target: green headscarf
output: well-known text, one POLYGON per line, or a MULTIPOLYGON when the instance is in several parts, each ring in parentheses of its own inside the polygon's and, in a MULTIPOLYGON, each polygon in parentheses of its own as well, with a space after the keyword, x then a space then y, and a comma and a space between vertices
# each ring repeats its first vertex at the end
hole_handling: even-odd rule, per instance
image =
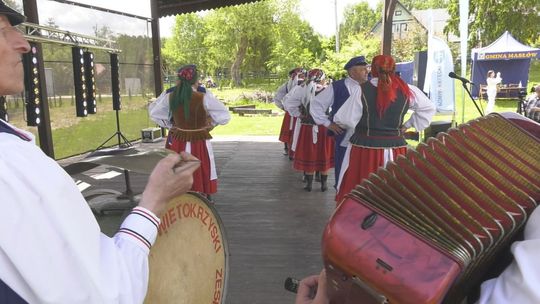
POLYGON ((190 103, 193 91, 192 90, 192 85, 198 80, 198 75, 196 65, 190 64, 192 65, 186 65, 180 68, 177 73, 178 78, 180 82, 175 88, 170 98, 170 113, 175 113, 182 104, 183 106, 185 119, 189 118, 190 103))

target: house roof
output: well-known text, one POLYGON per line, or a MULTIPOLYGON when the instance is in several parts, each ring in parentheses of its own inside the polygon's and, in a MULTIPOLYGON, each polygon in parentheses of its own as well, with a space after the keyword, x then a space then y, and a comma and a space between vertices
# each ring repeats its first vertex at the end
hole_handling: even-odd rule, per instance
POLYGON ((159 17, 189 13, 206 10, 238 5, 260 1, 261 0, 153 0, 157 2, 158 13, 159 17))
MULTIPOLYGON (((412 14, 424 28, 429 29, 431 24, 433 18, 433 31, 435 36, 445 37, 444 33, 444 29, 446 26, 450 17, 447 9, 428 9, 424 10, 413 10, 412 14)), ((451 33, 448 36, 448 40, 451 42, 459 41, 459 37, 451 33)))

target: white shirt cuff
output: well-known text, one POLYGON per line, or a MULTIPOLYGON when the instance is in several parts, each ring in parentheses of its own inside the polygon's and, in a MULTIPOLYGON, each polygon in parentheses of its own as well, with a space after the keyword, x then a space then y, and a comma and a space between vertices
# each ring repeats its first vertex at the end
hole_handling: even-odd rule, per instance
POLYGON ((143 249, 147 254, 154 243, 157 237, 158 228, 161 220, 154 214, 146 208, 138 206, 134 208, 128 216, 123 222, 117 234, 117 235, 134 243, 143 249))

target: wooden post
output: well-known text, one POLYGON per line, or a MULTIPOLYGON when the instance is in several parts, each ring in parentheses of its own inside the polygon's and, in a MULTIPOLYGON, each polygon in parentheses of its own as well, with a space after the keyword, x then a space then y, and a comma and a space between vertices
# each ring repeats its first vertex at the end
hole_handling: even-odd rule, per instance
MULTIPOLYGON (((38 68, 40 77, 39 81, 41 94, 40 106, 41 116, 42 120, 38 127, 38 132, 40 148, 42 149, 45 154, 54 159, 54 150, 52 136, 49 108, 45 77, 44 65, 42 49, 42 43, 36 43, 37 49, 36 57, 38 61, 38 68)), ((23 3, 24 9, 24 13, 29 23, 39 24, 38 10, 36 0, 24 0, 23 3)))
POLYGON ((152 35, 153 57, 154 78, 155 86, 155 97, 159 96, 163 90, 163 84, 161 68, 162 68, 160 37, 159 21, 158 0, 151 0, 151 23, 152 35))
POLYGON ((382 41, 382 55, 391 55, 392 31, 393 17, 397 1, 398 0, 385 0, 384 3, 382 21, 383 34, 382 41))

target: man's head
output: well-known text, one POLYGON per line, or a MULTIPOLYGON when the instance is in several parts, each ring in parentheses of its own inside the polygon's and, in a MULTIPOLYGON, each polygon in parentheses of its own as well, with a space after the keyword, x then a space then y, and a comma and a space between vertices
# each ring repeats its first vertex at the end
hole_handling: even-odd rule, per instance
POLYGON ((360 83, 363 83, 367 81, 369 71, 369 67, 366 61, 364 56, 358 56, 352 58, 345 64, 344 69, 347 70, 349 77, 355 80, 360 83))
POLYGON ((538 97, 539 95, 540 97, 540 84, 538 84, 534 87, 534 91, 538 97))
POLYGON ((0 0, 0 95, 10 95, 19 93, 24 90, 24 76, 22 60, 22 54, 30 51, 30 47, 20 31, 12 26, 23 22, 25 17, 8 7, 0 0))

